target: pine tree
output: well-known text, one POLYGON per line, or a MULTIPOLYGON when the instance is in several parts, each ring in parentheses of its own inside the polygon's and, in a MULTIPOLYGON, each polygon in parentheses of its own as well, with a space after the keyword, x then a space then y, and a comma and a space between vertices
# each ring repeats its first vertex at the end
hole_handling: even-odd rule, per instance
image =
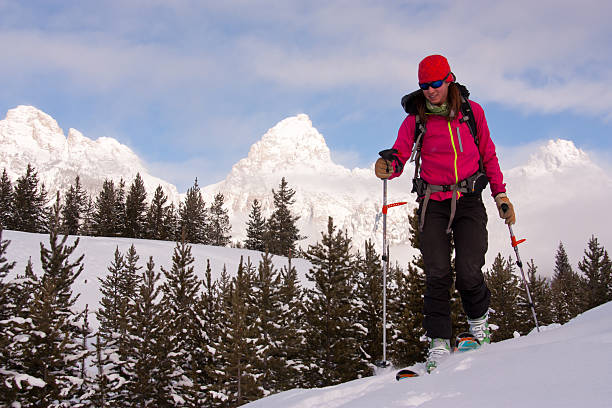
POLYGON ((82 215, 82 222, 80 228, 80 234, 86 236, 93 236, 94 234, 93 223, 93 219, 95 208, 93 200, 91 196, 87 196, 85 200, 82 215))
POLYGON ((428 345, 427 341, 423 341, 425 334, 422 324, 423 320, 423 297, 425 286, 425 276, 421 269, 415 266, 414 261, 405 272, 397 266, 391 269, 390 274, 392 285, 389 295, 388 316, 388 353, 391 360, 396 366, 408 366, 418 362, 424 361, 428 345))
POLYGON ((11 383, 12 365, 16 363, 10 358, 13 357, 11 352, 13 339, 13 335, 16 331, 14 328, 16 316, 13 315, 14 310, 9 306, 12 302, 11 295, 13 283, 5 282, 8 273, 15 267, 15 262, 8 262, 6 257, 6 251, 10 241, 2 239, 2 228, 0 225, 0 351, 0 390, 0 405, 8 406, 15 394, 15 390, 6 386, 11 383))
POLYGON ((499 327, 494 333, 492 340, 499 341, 512 338, 515 331, 521 330, 520 324, 521 320, 519 313, 518 295, 520 290, 518 278, 514 273, 514 268, 511 259, 505 260, 499 252, 494 261, 490 270, 485 273, 485 279, 491 293, 491 303, 490 307, 495 312, 491 312, 490 321, 499 327))
POLYGON ((263 252, 266 250, 265 245, 266 221, 261 212, 261 204, 256 198, 253 202, 249 216, 246 233, 247 238, 244 244, 245 248, 263 252))
POLYGON ((370 373, 366 360, 359 349, 358 334, 355 324, 353 293, 355 286, 355 274, 353 260, 350 251, 351 242, 344 232, 337 231, 330 216, 328 223, 327 233, 322 233, 322 240, 309 247, 304 257, 313 264, 307 275, 307 279, 314 283, 314 287, 307 290, 307 298, 305 303, 306 333, 308 340, 308 348, 307 352, 311 369, 308 380, 311 386, 320 387, 341 383, 370 373))
POLYGON ((41 244, 41 260, 43 273, 34 291, 34 295, 29 305, 28 316, 31 320, 27 340, 21 344, 21 353, 23 357, 23 373, 30 376, 29 387, 22 389, 18 396, 18 402, 23 406, 69 406, 71 401, 79 395, 82 382, 80 378, 81 364, 85 351, 79 338, 82 328, 78 323, 82 316, 73 311, 77 296, 73 295, 71 287, 83 269, 83 255, 73 261, 69 260, 79 244, 78 238, 72 245, 67 245, 67 235, 58 241, 58 232, 60 228, 60 208, 59 193, 53 209, 53 220, 49 237, 50 249, 41 244))
MULTIPOLYGON (((233 406, 229 403, 231 394, 229 375, 229 361, 231 354, 233 348, 229 345, 230 341, 230 336, 229 331, 232 326, 232 299, 233 290, 232 281, 224 265, 219 277, 215 282, 216 293, 214 297, 216 305, 216 314, 218 325, 217 327, 210 327, 204 326, 206 333, 208 333, 210 340, 209 346, 214 352, 214 367, 209 368, 209 373, 212 379, 207 395, 208 396, 211 407, 224 407, 233 406)), ((213 286, 206 281, 205 286, 204 293, 209 293, 213 286)), ((213 304, 205 305, 203 310, 214 308, 213 304)), ((242 258, 240 264, 242 266, 242 258)))
MULTIPOLYGON (((527 265, 528 282, 531 295, 539 325, 549 325, 554 322, 552 299, 552 295, 548 279, 542 277, 537 274, 537 267, 532 258, 527 265)), ((521 333, 528 333, 533 329, 535 324, 529 305, 525 305, 528 310, 525 324, 525 328, 521 333)), ((525 288, 521 286, 522 297, 526 298, 525 288)))
POLYGON ((383 357, 382 342, 383 336, 382 329, 383 295, 383 270, 379 257, 374 248, 374 244, 370 241, 366 241, 363 255, 358 252, 356 256, 355 263, 358 275, 357 274, 355 296, 357 303, 356 317, 359 330, 359 343, 365 357, 369 362, 381 361, 383 357))
POLYGON ((219 367, 224 373, 218 380, 218 391, 215 396, 216 404, 226 404, 223 406, 239 406, 245 403, 261 398, 263 394, 257 383, 256 358, 255 343, 257 339, 256 321, 257 309, 253 297, 253 284, 255 272, 250 260, 246 263, 241 258, 236 276, 228 287, 226 282, 221 281, 220 286, 224 292, 222 292, 224 308, 223 315, 227 320, 220 346, 220 355, 219 367))
POLYGON ((102 297, 99 308, 96 313, 99 324, 97 357, 100 363, 98 375, 96 382, 100 386, 99 391, 104 390, 104 399, 108 404, 117 405, 126 405, 127 381, 123 374, 123 369, 126 363, 126 354, 125 345, 127 341, 127 333, 128 323, 126 313, 127 301, 123 298, 122 287, 123 272, 125 268, 125 262, 123 256, 117 247, 114 253, 114 258, 108 269, 108 274, 103 278, 99 278, 102 297))
POLYGON ((171 270, 161 269, 165 277, 165 283, 161 286, 162 296, 162 307, 166 311, 168 321, 172 322, 172 327, 168 328, 167 335, 168 342, 171 348, 170 353, 173 357, 172 363, 173 367, 170 382, 171 395, 178 396, 175 400, 180 406, 199 407, 204 399, 204 385, 197 382, 197 365, 198 342, 202 329, 199 324, 197 299, 201 283, 195 274, 193 265, 194 259, 191 253, 191 247, 184 241, 177 244, 174 250, 171 270))
POLYGON ((260 261, 254 285, 254 302, 258 306, 256 352, 257 357, 256 366, 258 373, 258 383, 265 396, 279 392, 283 390, 280 372, 287 364, 283 357, 283 346, 281 333, 285 328, 279 324, 282 312, 282 307, 279 290, 280 278, 272 263, 272 255, 265 253, 260 261))
POLYGON ((564 324, 584 310, 584 301, 580 296, 582 283, 579 275, 573 271, 566 252, 562 243, 560 243, 555 256, 555 261, 554 274, 551 284, 554 312, 556 316, 555 322, 564 324))
POLYGON ((129 386, 130 399, 134 407, 159 406, 164 406, 172 399, 168 393, 170 373, 166 351, 167 338, 164 332, 165 322, 163 318, 163 310, 157 300, 160 290, 159 282, 160 274, 155 271, 155 265, 151 256, 142 275, 132 307, 132 323, 129 328, 130 342, 130 353, 126 371, 131 379, 129 386))
POLYGON ((115 197, 116 199, 114 204, 115 222, 113 229, 115 236, 125 236, 126 230, 126 203, 125 182, 123 178, 121 178, 115 192, 115 197))
POLYGON ((282 329, 279 334, 279 357, 283 359, 285 365, 279 368, 278 373, 280 389, 287 390, 299 387, 305 387, 305 357, 303 351, 307 342, 303 331, 304 313, 303 305, 304 301, 303 291, 295 268, 292 264, 292 259, 287 257, 287 264, 280 270, 280 284, 278 297, 281 313, 278 319, 278 324, 282 329))
POLYGON ((187 190, 185 199, 179 209, 179 220, 180 234, 184 234, 185 241, 191 243, 206 243, 205 233, 206 217, 206 210, 205 203, 202 197, 198 183, 196 178, 193 186, 187 190))
POLYGON ((223 208, 224 202, 224 197, 222 193, 219 193, 215 195, 213 203, 210 206, 207 215, 205 236, 207 243, 216 246, 227 246, 230 242, 230 237, 231 227, 227 209, 223 208))
POLYGON ((291 213, 290 206, 295 203, 294 195, 295 191, 289 187, 287 182, 283 176, 279 186, 278 192, 272 190, 274 198, 274 210, 267 222, 267 229, 265 240, 269 252, 273 254, 285 256, 291 256, 295 253, 297 241, 304 238, 299 235, 299 230, 296 224, 300 216, 295 216, 291 213))
POLYGON ((29 163, 25 174, 16 181, 14 192, 12 227, 17 230, 28 232, 45 232, 46 226, 48 219, 45 211, 45 207, 47 200, 44 186, 38 187, 39 183, 37 173, 29 163))
POLYGON ((145 235, 146 225, 147 194, 142 177, 138 172, 127 194, 125 205, 125 225, 124 236, 132 238, 143 238, 145 235))
POLYGON ((150 239, 161 240, 165 240, 171 237, 170 231, 171 227, 166 224, 166 216, 168 209, 166 203, 168 199, 160 184, 157 188, 146 215, 146 237, 150 239))
POLYGON ((610 300, 607 293, 610 279, 610 265, 607 253, 603 246, 599 245, 597 238, 593 234, 588 243, 588 249, 584 251, 584 258, 578 263, 578 267, 585 277, 585 289, 586 293, 584 295, 586 300, 585 309, 590 309, 605 303, 610 300))
POLYGON ((79 408, 92 406, 93 400, 92 402, 93 391, 92 393, 93 384, 90 377, 87 372, 89 361, 92 355, 89 345, 91 338, 94 337, 89 322, 89 305, 86 303, 85 308, 81 314, 80 338, 82 350, 87 350, 82 355, 80 359, 80 366, 79 379, 81 380, 78 402, 72 406, 74 406, 79 408))
POLYGON ((12 222, 14 209, 13 205, 14 197, 13 187, 11 182, 8 176, 5 167, 2 174, 0 181, 0 228, 4 229, 13 228, 12 222))
POLYGON ((87 197, 80 184, 80 178, 77 174, 74 184, 70 186, 65 196, 65 203, 62 212, 62 216, 63 224, 62 231, 69 235, 78 235, 80 231, 80 226, 83 214, 86 209, 87 201, 87 197))
POLYGON ((212 272, 209 259, 208 259, 204 278, 202 282, 202 290, 198 301, 200 313, 199 319, 202 330, 201 339, 202 349, 198 355, 199 379, 199 383, 209 385, 203 404, 207 406, 214 406, 214 399, 212 395, 217 391, 217 379, 219 376, 217 372, 219 358, 218 357, 223 329, 223 322, 221 316, 221 301, 217 282, 212 280, 212 272))
POLYGON ((92 219, 92 229, 95 236, 104 236, 108 237, 116 235, 116 228, 118 215, 116 212, 117 193, 113 181, 106 179, 103 183, 102 189, 99 193, 95 203, 95 208, 92 219))
MULTIPOLYGON (((29 319, 29 307, 34 297, 35 290, 38 286, 38 278, 34 275, 31 260, 29 260, 24 275, 18 275, 14 281, 10 281, 3 285, 4 295, 2 306, 2 315, 0 319, 0 362, 0 406, 9 406, 16 401, 18 393, 23 389, 27 389, 37 386, 43 386, 40 379, 26 377, 27 381, 21 383, 20 387, 16 387, 16 378, 26 372, 30 354, 23 346, 22 339, 29 337, 33 329, 32 323, 29 319)), ((8 267, 13 264, 9 262, 8 267)), ((7 245, 5 241, 2 245, 7 245)), ((8 265, 4 263, 3 267, 8 265)))
POLYGON ((164 224, 167 229, 167 235, 166 240, 180 240, 180 228, 177 209, 172 202, 167 208, 164 214, 164 224))

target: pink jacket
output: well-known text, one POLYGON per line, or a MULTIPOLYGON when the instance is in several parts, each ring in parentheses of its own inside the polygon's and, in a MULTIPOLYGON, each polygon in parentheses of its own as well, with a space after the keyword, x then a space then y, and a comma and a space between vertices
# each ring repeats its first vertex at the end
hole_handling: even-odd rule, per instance
MULTIPOLYGON (((480 153, 478 151, 468 125, 459 121, 462 117, 461 112, 458 117, 451 121, 445 117, 438 115, 428 115, 427 130, 423 138, 421 156, 420 175, 427 183, 435 185, 452 185, 474 174, 479 169, 479 154, 482 156, 485 173, 489 179, 492 196, 506 191, 503 177, 496 154, 495 147, 490 135, 483 109, 478 103, 470 100, 471 107, 476 119, 480 153)), ((403 122, 398 132, 398 136, 393 148, 397 149, 400 160, 404 163, 409 159, 414 144, 415 116, 409 114, 403 122)), ((452 192, 432 192, 431 199, 441 201, 452 197, 452 192)), ((395 171, 390 179, 397 177, 402 173, 395 171)))

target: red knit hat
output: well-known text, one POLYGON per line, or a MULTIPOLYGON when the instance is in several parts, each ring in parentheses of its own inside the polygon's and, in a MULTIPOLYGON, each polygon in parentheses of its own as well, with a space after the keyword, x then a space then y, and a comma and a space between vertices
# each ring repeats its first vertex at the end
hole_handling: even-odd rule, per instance
POLYGON ((418 79, 419 83, 426 83, 440 80, 446 77, 446 82, 452 82, 454 79, 454 74, 448 75, 451 71, 448 61, 443 55, 430 55, 425 58, 419 63, 418 74, 418 79))

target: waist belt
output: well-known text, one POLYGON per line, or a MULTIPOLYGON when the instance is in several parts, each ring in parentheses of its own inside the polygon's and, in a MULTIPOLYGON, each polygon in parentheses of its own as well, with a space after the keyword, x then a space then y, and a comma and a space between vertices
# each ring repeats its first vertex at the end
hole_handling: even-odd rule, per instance
POLYGON ((451 227, 456 211, 456 204, 458 196, 458 193, 481 193, 488 183, 488 179, 484 173, 480 171, 478 171, 471 176, 452 185, 436 185, 430 184, 421 179, 421 186, 426 188, 422 191, 424 194, 423 201, 423 205, 421 210, 419 226, 419 231, 422 232, 423 230, 427 206, 430 199, 431 194, 435 192, 444 192, 451 191, 452 193, 450 218, 446 230, 447 235, 451 232, 451 227))

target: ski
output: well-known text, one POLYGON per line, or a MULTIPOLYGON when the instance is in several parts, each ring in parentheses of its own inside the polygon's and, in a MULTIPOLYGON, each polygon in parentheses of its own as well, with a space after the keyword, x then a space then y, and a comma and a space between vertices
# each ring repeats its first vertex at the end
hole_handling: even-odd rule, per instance
POLYGON ((414 371, 407 369, 403 369, 399 371, 398 371, 396 375, 396 380, 399 381, 408 378, 417 377, 420 375, 414 371))
POLYGON ((474 350, 480 348, 480 343, 478 339, 472 334, 468 332, 465 332, 458 335, 456 339, 456 343, 455 352, 464 352, 474 350))

